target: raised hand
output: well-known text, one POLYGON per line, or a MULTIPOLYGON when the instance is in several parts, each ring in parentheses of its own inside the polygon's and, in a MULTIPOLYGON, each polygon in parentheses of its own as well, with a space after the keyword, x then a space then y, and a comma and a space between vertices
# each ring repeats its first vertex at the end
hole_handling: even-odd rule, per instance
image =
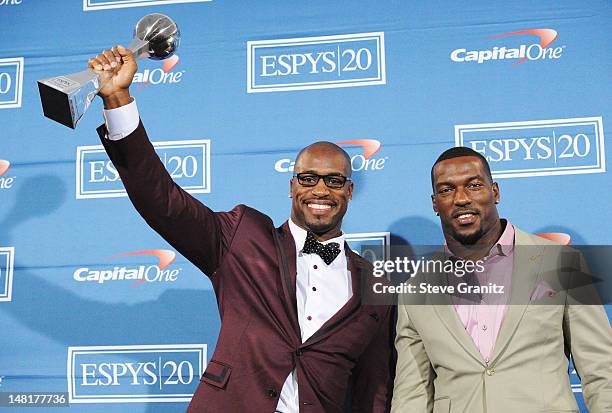
POLYGON ((98 93, 102 98, 104 102, 105 109, 112 109, 130 103, 132 99, 129 93, 129 87, 132 83, 133 77, 137 69, 136 59, 130 50, 122 46, 118 45, 104 51, 88 61, 88 67, 96 72, 100 77, 100 89, 98 93))

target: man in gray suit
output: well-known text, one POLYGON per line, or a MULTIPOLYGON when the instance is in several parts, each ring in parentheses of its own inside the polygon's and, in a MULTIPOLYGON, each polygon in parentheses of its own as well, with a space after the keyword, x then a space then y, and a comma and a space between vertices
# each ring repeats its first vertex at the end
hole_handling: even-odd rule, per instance
MULTIPOLYGON (((486 158, 469 148, 453 148, 444 152, 432 166, 433 209, 439 215, 446 242, 446 254, 454 260, 482 260, 484 271, 471 276, 476 285, 496 284, 505 288, 507 299, 466 303, 464 299, 446 294, 413 295, 404 293, 399 299, 396 345, 398 357, 391 412, 457 412, 478 413, 579 412, 569 382, 568 368, 570 353, 582 382, 584 398, 591 413, 612 412, 612 329, 602 306, 584 299, 586 294, 594 294, 592 285, 573 281, 585 276, 581 254, 520 230, 499 216, 496 205, 500 199, 499 187, 493 181, 486 158)), ((444 275, 434 273, 421 275, 430 283, 438 283, 444 275)))

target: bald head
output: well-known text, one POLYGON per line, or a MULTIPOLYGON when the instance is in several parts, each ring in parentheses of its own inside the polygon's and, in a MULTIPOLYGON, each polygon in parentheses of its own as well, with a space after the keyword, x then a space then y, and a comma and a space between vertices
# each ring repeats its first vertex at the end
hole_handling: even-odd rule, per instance
POLYGON ((302 149, 298 154, 295 160, 295 165, 294 170, 298 173, 307 171, 310 167, 310 163, 319 161, 323 162, 336 157, 340 158, 343 166, 343 176, 350 177, 352 172, 351 163, 348 153, 336 144, 328 141, 318 141, 302 149), (308 160, 308 165, 305 165, 304 160, 308 160))

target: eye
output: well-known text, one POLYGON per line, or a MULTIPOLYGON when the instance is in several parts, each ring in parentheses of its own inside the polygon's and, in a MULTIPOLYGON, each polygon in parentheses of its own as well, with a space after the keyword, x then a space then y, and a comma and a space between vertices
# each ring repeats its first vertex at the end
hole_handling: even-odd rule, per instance
POLYGON ((450 193, 452 190, 452 188, 448 187, 445 187, 438 189, 437 193, 442 195, 450 193))
POLYGON ((465 186, 468 188, 471 189, 479 189, 483 187, 483 184, 478 182, 473 182, 475 183, 471 183, 465 186))
POLYGON ((344 184, 344 180, 342 178, 338 177, 329 177, 328 180, 329 184, 333 186, 341 186, 344 184))
POLYGON ((316 182, 318 179, 316 176, 312 175, 308 175, 304 176, 301 176, 302 183, 303 182, 307 184, 311 184, 316 183, 316 182))

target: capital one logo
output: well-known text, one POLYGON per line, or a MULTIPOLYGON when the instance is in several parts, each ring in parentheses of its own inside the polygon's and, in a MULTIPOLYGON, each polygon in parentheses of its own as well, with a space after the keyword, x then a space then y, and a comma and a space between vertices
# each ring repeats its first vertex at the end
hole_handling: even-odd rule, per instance
POLYGON ((521 40, 521 44, 517 45, 513 44, 514 47, 500 46, 489 47, 485 49, 473 50, 469 50, 466 48, 461 48, 453 50, 450 55, 451 60, 458 63, 469 62, 473 62, 480 64, 487 62, 499 60, 514 60, 517 65, 522 63, 528 60, 532 61, 545 60, 556 60, 562 57, 565 46, 552 46, 559 34, 553 29, 532 29, 516 31, 490 36, 486 39, 511 38, 516 38, 521 40), (525 43, 529 36, 535 36, 537 43, 525 43))
POLYGON ((592 117, 495 123, 455 125, 455 146, 468 146, 481 154, 489 161, 493 178, 506 178, 595 173, 602 173, 606 172, 603 126, 602 116, 592 117))
POLYGON ((284 39, 247 41, 247 92, 251 93, 362 86, 386 84, 384 33, 380 32, 284 39))
POLYGON ((136 90, 139 90, 149 85, 172 84, 180 83, 185 72, 184 70, 180 71, 171 71, 179 64, 179 58, 176 54, 164 60, 161 68, 152 69, 144 69, 144 71, 135 73, 133 80, 133 83, 140 84, 136 90))
POLYGON ((0 247, 0 302, 7 302, 12 300, 12 286, 14 263, 14 247, 0 247))
POLYGON ((352 250, 370 262, 384 260, 388 260, 390 256, 390 232, 370 232, 368 233, 349 233, 345 235, 346 241, 351 249, 352 250))
MULTIPOLYGON (((155 150, 173 180, 189 193, 209 193, 211 188, 210 179, 210 140, 183 140, 176 141, 152 142, 155 150)), ((127 194, 116 169, 107 156, 102 145, 77 147, 76 162, 76 199, 106 198, 113 197, 125 197, 127 194)))
POLYGON ((16 177, 14 176, 8 176, 7 173, 11 165, 9 161, 0 159, 0 190, 5 189, 9 189, 13 187, 14 181, 16 177))
POLYGON ((83 0, 83 11, 91 11, 123 8, 145 6, 163 5, 183 3, 195 3, 213 1, 211 0, 83 0))
POLYGON ((109 258, 112 260, 122 257, 135 256, 142 255, 155 257, 157 263, 148 265, 116 265, 112 267, 107 266, 100 268, 82 267, 75 270, 73 274, 73 279, 79 282, 101 284, 112 282, 127 282, 130 288, 137 287, 146 283, 158 283, 173 282, 177 280, 181 272, 182 268, 168 268, 176 258, 176 253, 170 250, 159 249, 131 252, 118 254, 109 258))
POLYGON ((21 107, 22 97, 24 57, 18 57, 16 58, 0 58, 0 109, 18 108, 21 107))
POLYGON ((70 403, 181 402, 189 402, 205 369, 207 350, 207 344, 171 344, 165 345, 90 346, 86 347, 68 347, 67 375, 69 399, 70 403))
MULTIPOLYGON (((378 140, 372 139, 360 139, 354 140, 336 142, 336 144, 350 148, 358 148, 359 152, 350 156, 352 170, 355 172, 364 171, 376 171, 383 170, 389 157, 374 157, 380 150, 382 146, 378 140)), ((294 159, 284 158, 275 162, 274 169, 278 172, 285 173, 294 171, 294 159)))

